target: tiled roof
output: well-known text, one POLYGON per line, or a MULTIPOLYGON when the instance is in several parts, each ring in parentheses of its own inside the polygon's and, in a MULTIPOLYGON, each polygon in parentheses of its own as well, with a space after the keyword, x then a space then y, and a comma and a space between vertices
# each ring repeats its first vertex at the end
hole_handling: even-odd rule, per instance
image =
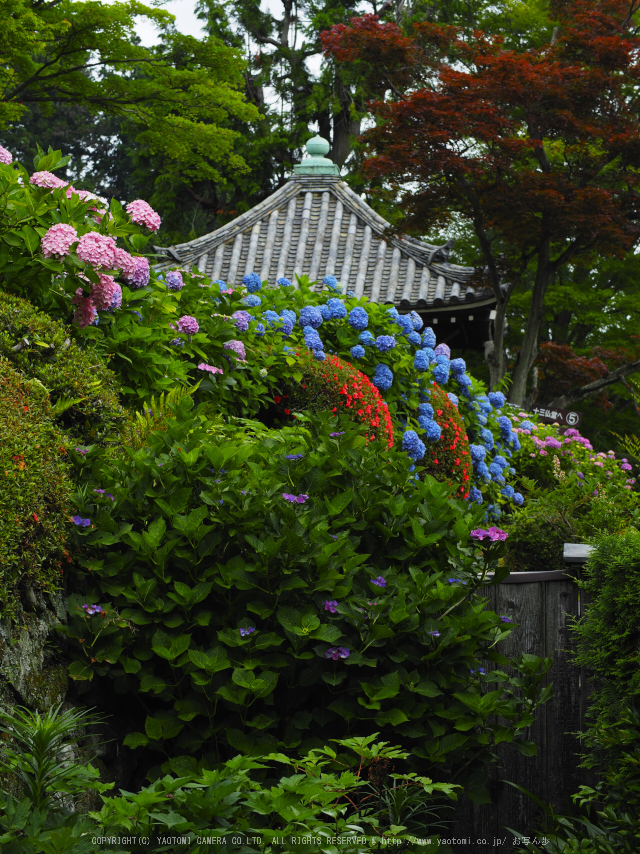
POLYGON ((283 187, 252 209, 214 232, 168 249, 155 247, 157 251, 168 256, 156 266, 161 270, 179 264, 185 267, 196 266, 213 280, 222 279, 229 285, 238 285, 246 273, 255 272, 272 287, 282 275, 295 281, 295 274, 306 274, 311 281, 333 274, 347 289, 376 302, 389 303, 403 310, 461 306, 471 303, 491 304, 496 300, 490 290, 476 290, 468 284, 474 269, 449 263, 450 246, 437 247, 412 238, 387 237, 388 224, 336 175, 306 174, 304 168, 297 167, 296 173, 283 187))

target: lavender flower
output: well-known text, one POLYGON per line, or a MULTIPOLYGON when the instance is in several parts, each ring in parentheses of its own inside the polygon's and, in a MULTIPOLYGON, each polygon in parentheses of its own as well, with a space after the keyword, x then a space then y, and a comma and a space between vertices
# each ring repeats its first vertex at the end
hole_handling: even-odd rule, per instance
POLYGON ((371 583, 377 586, 382 588, 386 587, 386 581, 383 576, 379 576, 375 579, 371 580, 370 584, 371 583))
POLYGON ((337 600, 328 600, 324 602, 324 607, 325 611, 329 611, 331 613, 338 613, 338 604, 337 600))
POLYGON ((247 636, 251 634, 256 631, 255 627, 250 626, 246 628, 240 628, 239 631, 241 636, 243 637, 247 636))
POLYGON ((340 647, 331 647, 325 652, 325 657, 328 659, 339 660, 348 658, 350 654, 350 650, 346 648, 340 647))
POLYGON ((79 516, 72 516, 71 521, 76 525, 82 527, 87 527, 91 524, 91 520, 87 518, 86 520, 79 516))

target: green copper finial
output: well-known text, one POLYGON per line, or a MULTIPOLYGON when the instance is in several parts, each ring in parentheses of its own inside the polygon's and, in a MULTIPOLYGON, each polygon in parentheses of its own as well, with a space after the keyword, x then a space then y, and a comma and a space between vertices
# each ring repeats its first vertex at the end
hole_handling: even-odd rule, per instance
POLYGON ((294 175, 339 176, 339 168, 330 160, 324 156, 330 151, 330 145, 328 141, 319 135, 317 135, 306 142, 306 150, 308 155, 301 163, 294 166, 294 175))

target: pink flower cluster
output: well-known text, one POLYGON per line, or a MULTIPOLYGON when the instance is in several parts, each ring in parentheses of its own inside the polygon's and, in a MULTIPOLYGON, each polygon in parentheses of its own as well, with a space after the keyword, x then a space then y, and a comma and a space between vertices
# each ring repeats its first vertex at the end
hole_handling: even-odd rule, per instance
POLYGON ((13 161, 13 157, 11 153, 7 149, 0 145, 0 163, 7 165, 11 164, 13 161))
POLYGON ((126 210, 132 221, 138 224, 144 225, 152 231, 157 231, 161 223, 161 218, 145 200, 138 199, 131 202, 126 205, 126 210))
POLYGON ((97 316, 97 310, 92 300, 88 297, 84 297, 82 288, 78 288, 74 296, 71 301, 71 304, 76 306, 75 321, 80 328, 85 328, 93 323, 97 316))
POLYGON ((50 227, 41 240, 41 246, 44 257, 52 257, 50 256, 62 257, 68 255, 72 244, 78 240, 78 235, 76 230, 73 226, 63 223, 57 223, 50 227))
POLYGON ((470 537, 477 541, 489 540, 491 542, 505 541, 508 536, 507 532, 494 526, 487 529, 476 529, 470 532, 470 537))
POLYGON ((199 325, 197 321, 193 316, 185 315, 179 319, 177 326, 177 331, 190 336, 197 334, 199 330, 199 325))
POLYGON ((68 186, 69 182, 64 181, 49 171, 40 171, 32 174, 30 178, 30 183, 42 188, 51 189, 57 189, 68 186))
POLYGON ((203 363, 198 364, 198 369, 209 372, 213 374, 223 374, 223 370, 220 368, 203 363))
POLYGON ((81 237, 76 251, 78 256, 81 260, 91 264, 96 268, 109 269, 113 269, 116 265, 116 252, 117 248, 114 238, 108 235, 103 235, 97 232, 89 232, 81 237))
POLYGON ((99 282, 91 285, 91 298, 99 310, 105 310, 110 308, 116 294, 116 289, 120 290, 116 284, 113 276, 101 273, 99 273, 99 282))
POLYGON ((130 277, 125 276, 125 280, 130 287, 137 289, 144 287, 148 284, 150 276, 150 270, 148 258, 140 257, 134 257, 135 269, 130 277))

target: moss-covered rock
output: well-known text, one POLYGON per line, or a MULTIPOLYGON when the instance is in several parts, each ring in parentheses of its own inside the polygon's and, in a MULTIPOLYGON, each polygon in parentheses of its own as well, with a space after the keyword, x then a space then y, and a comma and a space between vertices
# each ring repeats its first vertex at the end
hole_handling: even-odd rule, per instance
POLYGON ((103 358, 93 350, 80 348, 67 327, 20 298, 0 292, 0 353, 22 377, 29 381, 28 385, 34 395, 48 396, 52 406, 52 416, 60 428, 79 443, 101 443, 115 436, 126 418, 119 400, 119 385, 115 374, 109 370, 103 358))
POLYGON ((4 358, 0 357, 0 612, 4 617, 12 616, 27 587, 52 592, 58 586, 64 556, 69 519, 70 499, 73 487, 65 461, 64 437, 54 425, 48 396, 32 389, 4 358))

